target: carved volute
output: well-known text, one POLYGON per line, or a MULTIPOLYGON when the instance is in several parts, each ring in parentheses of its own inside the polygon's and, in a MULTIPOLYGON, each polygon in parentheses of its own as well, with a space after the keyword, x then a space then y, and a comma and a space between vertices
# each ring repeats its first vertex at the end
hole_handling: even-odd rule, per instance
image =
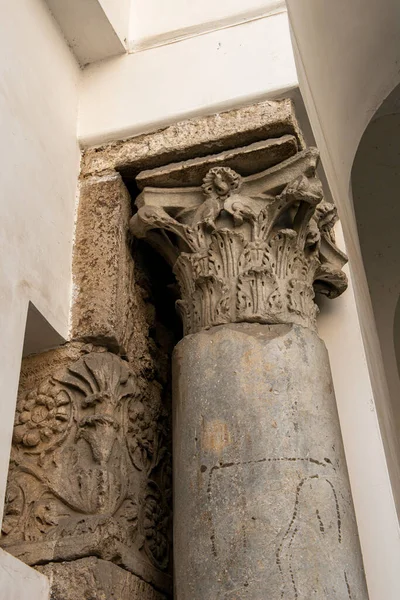
POLYGON ((217 325, 236 322, 279 323, 294 323, 315 329, 318 309, 314 301, 315 291, 334 299, 347 288, 346 276, 341 270, 347 258, 335 245, 333 227, 337 219, 336 207, 324 200, 321 182, 316 176, 318 153, 316 149, 311 148, 300 152, 270 169, 245 177, 226 166, 213 167, 208 171, 201 186, 174 188, 145 187, 136 202, 138 211, 131 221, 131 230, 136 237, 147 239, 171 264, 180 288, 181 298, 177 304, 183 320, 185 335, 217 325))

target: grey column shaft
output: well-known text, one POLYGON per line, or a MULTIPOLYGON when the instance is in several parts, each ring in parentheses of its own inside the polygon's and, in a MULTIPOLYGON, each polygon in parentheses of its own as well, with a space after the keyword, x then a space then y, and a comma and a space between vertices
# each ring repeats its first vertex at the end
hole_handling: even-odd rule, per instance
POLYGON ((323 343, 315 333, 298 325, 233 324, 220 326, 185 337, 176 347, 174 355, 174 539, 176 600, 364 600, 368 598, 327 352, 323 343))

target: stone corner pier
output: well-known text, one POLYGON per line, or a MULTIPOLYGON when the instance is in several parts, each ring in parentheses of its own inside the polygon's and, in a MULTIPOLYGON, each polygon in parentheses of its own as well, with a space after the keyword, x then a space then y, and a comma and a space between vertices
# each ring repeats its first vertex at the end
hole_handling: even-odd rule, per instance
POLYGON ((295 137, 288 134, 247 146, 139 173, 137 180, 141 192, 136 201, 138 210, 131 221, 131 230, 138 238, 145 238, 171 264, 181 291, 177 305, 183 320, 184 336, 175 349, 173 363, 174 546, 175 598, 183 600, 368 600, 367 591, 327 352, 316 332, 317 307, 314 301, 316 291, 334 298, 346 289, 346 277, 341 270, 347 259, 335 245, 334 226, 337 219, 335 207, 324 199, 321 183, 316 175, 318 151, 299 147, 295 137))

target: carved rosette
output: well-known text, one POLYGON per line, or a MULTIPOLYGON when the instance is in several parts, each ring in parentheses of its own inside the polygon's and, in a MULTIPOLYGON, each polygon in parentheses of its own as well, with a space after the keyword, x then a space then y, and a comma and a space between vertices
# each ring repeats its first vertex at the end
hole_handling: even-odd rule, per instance
POLYGON ((18 400, 1 543, 2 547, 29 564, 36 564, 54 560, 70 560, 91 554, 117 563, 165 592, 170 586, 171 477, 170 436, 168 415, 162 401, 161 386, 155 382, 142 386, 123 359, 109 352, 91 351, 38 383, 37 387, 24 392, 18 400))
POLYGON ((324 200, 321 183, 316 176, 318 153, 312 148, 302 152, 276 166, 261 173, 243 178, 229 167, 214 167, 207 173, 201 187, 165 189, 146 187, 137 199, 138 213, 131 219, 131 230, 138 238, 146 238, 171 264, 180 287, 181 297, 176 303, 183 319, 185 335, 217 325, 236 322, 281 323, 294 323, 315 329, 318 309, 314 301, 315 291, 334 298, 347 288, 347 281, 342 269, 347 259, 335 244, 333 229, 337 216, 335 207, 324 200))

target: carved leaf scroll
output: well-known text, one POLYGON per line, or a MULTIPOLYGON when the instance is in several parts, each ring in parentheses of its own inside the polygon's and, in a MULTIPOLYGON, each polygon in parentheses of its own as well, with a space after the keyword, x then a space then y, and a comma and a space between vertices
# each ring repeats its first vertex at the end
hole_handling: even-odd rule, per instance
POLYGON ((153 581, 155 571, 157 586, 169 588, 168 577, 162 574, 169 566, 171 513, 171 484, 168 415, 162 402, 160 385, 154 381, 147 384, 145 393, 125 361, 112 353, 99 351, 86 354, 38 383, 37 387, 24 392, 18 400, 1 543, 9 551, 30 564, 51 560, 68 560, 93 553, 106 559, 118 562, 149 581, 153 581))
POLYGON ((316 327, 317 306, 314 301, 315 291, 333 298, 343 292, 347 285, 346 275, 341 270, 347 259, 335 244, 333 229, 337 216, 336 207, 324 200, 321 183, 316 176, 318 153, 312 147, 262 173, 244 178, 228 167, 213 167, 206 175, 200 188, 157 189, 157 199, 153 198, 155 188, 145 188, 140 197, 140 208, 131 221, 131 231, 138 237, 145 237, 170 261, 180 287, 181 297, 177 304, 183 320, 185 334, 228 322, 295 323, 312 328, 316 327), (174 202, 169 202, 169 196, 173 196, 174 202))

